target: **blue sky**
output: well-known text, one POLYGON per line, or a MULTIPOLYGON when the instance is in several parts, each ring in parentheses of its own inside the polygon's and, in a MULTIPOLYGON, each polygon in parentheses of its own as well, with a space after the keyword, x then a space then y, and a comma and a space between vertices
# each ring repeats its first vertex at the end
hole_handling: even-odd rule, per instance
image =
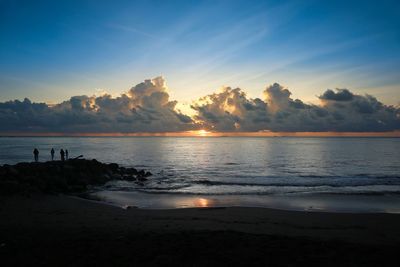
POLYGON ((91 95, 104 90, 116 96, 145 79, 163 75, 167 80, 171 98, 184 103, 213 92, 224 85, 243 88, 251 97, 259 97, 267 85, 277 82, 289 87, 294 97, 307 101, 317 101, 316 97, 328 88, 348 88, 359 94, 372 94, 386 104, 398 104, 400 100, 400 5, 398 1, 134 1, 8 1, 0 0, 0 101, 28 97, 33 100, 55 103, 65 100, 74 95, 91 95))

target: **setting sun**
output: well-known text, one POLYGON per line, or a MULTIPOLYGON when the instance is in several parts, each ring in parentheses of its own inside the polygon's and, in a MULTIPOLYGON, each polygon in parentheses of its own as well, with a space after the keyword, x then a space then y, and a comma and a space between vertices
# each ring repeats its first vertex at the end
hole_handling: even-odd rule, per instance
POLYGON ((210 132, 203 129, 201 130, 200 130, 196 132, 198 136, 207 136, 211 133, 210 132))
POLYGON ((0 100, 0 227, 0 266, 157 266, 161 265, 184 266, 301 266, 305 265, 360 266, 393 266, 398 261, 400 238, 400 0, 328 1, 302 0, 159 0, 101 1, 0 0, 0 100))

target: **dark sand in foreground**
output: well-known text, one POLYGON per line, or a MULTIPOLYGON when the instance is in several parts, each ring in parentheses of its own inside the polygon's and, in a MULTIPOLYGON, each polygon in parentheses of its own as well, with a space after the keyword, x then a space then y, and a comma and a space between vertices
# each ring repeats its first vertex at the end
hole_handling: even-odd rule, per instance
POLYGON ((197 266, 213 265, 294 266, 306 265, 319 266, 392 266, 396 265, 400 248, 400 214, 364 214, 307 212, 285 211, 261 208, 217 208, 161 210, 123 209, 108 205, 66 196, 47 196, 41 195, 32 197, 0 197, 0 265, 5 266, 123 266, 164 265, 197 266))

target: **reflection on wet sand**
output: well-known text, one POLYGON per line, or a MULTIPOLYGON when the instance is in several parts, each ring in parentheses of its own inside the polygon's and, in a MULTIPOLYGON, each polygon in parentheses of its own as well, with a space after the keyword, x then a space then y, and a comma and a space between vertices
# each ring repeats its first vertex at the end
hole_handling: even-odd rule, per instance
POLYGON ((173 208, 195 208, 193 207, 200 208, 205 208, 218 206, 218 202, 213 199, 201 197, 189 196, 170 196, 172 197, 167 201, 162 204, 168 205, 169 202, 170 206, 172 203, 173 208))
POLYGON ((199 207, 202 208, 215 206, 215 203, 213 203, 214 201, 209 199, 203 198, 196 198, 194 201, 194 205, 195 207, 199 207))
POLYGON ((116 206, 125 207, 131 206, 146 209, 165 209, 188 208, 203 208, 240 206, 245 207, 261 207, 288 210, 311 211, 338 212, 372 212, 395 213, 400 213, 400 208, 398 204, 400 201, 400 195, 381 195, 377 196, 365 195, 340 195, 322 194, 318 195, 304 194, 281 196, 273 195, 274 196, 231 195, 208 195, 208 196, 177 194, 149 194, 137 192, 113 191, 100 191, 93 194, 96 199, 101 199, 116 206))

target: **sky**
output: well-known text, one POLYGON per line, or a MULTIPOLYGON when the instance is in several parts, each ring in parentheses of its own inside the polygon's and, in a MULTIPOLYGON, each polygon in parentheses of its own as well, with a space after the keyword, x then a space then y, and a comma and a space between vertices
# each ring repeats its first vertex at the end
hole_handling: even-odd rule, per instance
MULTIPOLYGON (((332 101, 343 101, 322 98, 329 88, 341 95, 335 88, 346 89, 356 97, 345 100, 351 102, 364 100, 373 106, 365 94, 374 96, 384 108, 400 105, 400 1, 165 1, 14 1, 0 0, 0 101, 3 105, 3 120, 9 122, 12 111, 18 113, 19 107, 5 105, 9 100, 29 98, 33 102, 47 102, 47 108, 59 105, 57 109, 73 109, 73 96, 86 96, 94 103, 96 99, 106 93, 115 98, 128 95, 131 99, 119 104, 119 112, 129 112, 140 104, 161 112, 160 108, 167 108, 172 116, 178 118, 178 125, 166 130, 183 130, 205 128, 231 131, 238 130, 302 130, 377 131, 398 129, 398 109, 392 112, 386 122, 392 127, 371 127, 371 117, 359 119, 366 125, 357 127, 312 127, 308 124, 289 129, 287 121, 283 127, 266 123, 272 113, 291 107, 291 101, 298 99, 310 109, 316 105, 329 110, 331 116, 335 116, 332 101), (202 105, 195 101, 228 90, 231 95, 245 93, 245 100, 259 108, 257 99, 261 99, 269 113, 263 114, 264 126, 234 127, 235 123, 243 125, 247 115, 237 107, 228 111, 237 117, 224 124, 221 118, 227 110, 223 109, 214 123, 207 115, 217 111, 215 107, 202 105), (137 96, 129 95, 139 83, 167 99, 159 100, 159 107, 142 99, 150 96, 147 92, 137 96), (268 101, 273 93, 267 91, 276 84, 279 92, 290 91, 285 104, 268 101), (196 126, 181 126, 189 121, 188 116, 196 126), (163 84, 159 85, 143 82, 149 79, 163 84), (230 91, 226 88, 240 88, 240 92, 230 91)), ((23 120, 33 120, 19 114, 20 126, 7 125, 0 130, 26 131, 32 129, 53 130, 40 124, 23 126, 23 120)), ((117 127, 120 131, 145 131, 147 126, 137 128, 117 127)), ((100 104, 90 104, 88 112, 99 112, 100 104)), ((164 131, 163 127, 152 125, 148 131, 164 131)), ((110 131, 108 127, 99 127, 98 131, 110 131)), ((381 113, 376 121, 384 121, 381 113)), ((39 111, 37 120, 44 119, 39 111)), ((76 130, 87 131, 80 126, 76 130)), ((278 120, 275 113, 272 120, 278 120)))

